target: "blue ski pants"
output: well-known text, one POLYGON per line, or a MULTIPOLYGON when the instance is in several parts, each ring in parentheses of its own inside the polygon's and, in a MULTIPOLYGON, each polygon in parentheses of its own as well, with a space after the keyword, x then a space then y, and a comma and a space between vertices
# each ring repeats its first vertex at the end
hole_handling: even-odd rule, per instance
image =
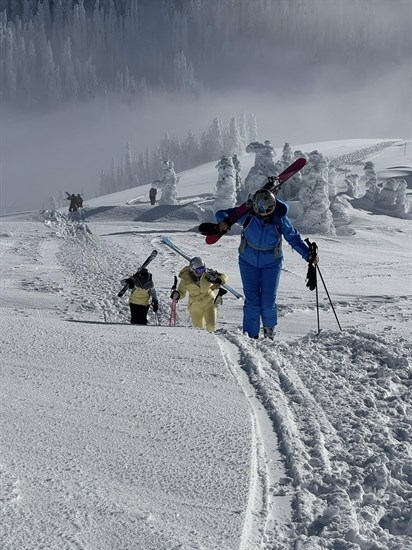
POLYGON ((277 310, 276 299, 277 291, 280 279, 283 258, 279 258, 269 265, 264 267, 255 267, 248 263, 240 256, 239 259, 239 265, 245 299, 243 310, 243 331, 247 333, 250 337, 255 337, 259 335, 260 327, 260 319, 262 319, 263 326, 267 328, 274 328, 277 324, 277 310))

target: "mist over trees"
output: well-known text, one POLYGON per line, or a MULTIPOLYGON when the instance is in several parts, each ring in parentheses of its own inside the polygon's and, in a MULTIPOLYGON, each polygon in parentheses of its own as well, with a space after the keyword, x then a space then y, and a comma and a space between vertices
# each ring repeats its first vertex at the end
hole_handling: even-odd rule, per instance
MULTIPOLYGON (((305 52, 305 64, 331 63, 345 73, 345 60, 350 59, 352 67, 358 62, 359 79, 363 78, 363 59, 368 58, 369 79, 375 65, 384 69, 409 57, 404 45, 409 43, 408 2, 396 1, 390 3, 378 2, 312 2, 308 0, 195 0, 12 0, 0 0, 0 84, 3 101, 14 106, 47 107, 117 92, 124 98, 137 98, 158 90, 172 92, 199 94, 208 89, 228 90, 245 83, 242 68, 246 63, 249 69, 247 85, 250 89, 275 86, 282 91, 282 76, 289 73, 303 48, 305 52), (356 53, 361 49, 363 53, 362 59, 356 53), (405 18, 399 15, 405 9, 405 18)), ((295 77, 299 81, 298 69, 295 77)))
POLYGON ((255 116, 242 113, 239 118, 232 117, 229 123, 225 126, 219 118, 214 118, 209 128, 198 137, 190 130, 185 139, 181 140, 176 136, 165 135, 159 146, 152 150, 148 147, 134 158, 131 145, 127 143, 126 152, 117 166, 113 160, 110 168, 101 172, 100 194, 104 195, 126 189, 153 182, 159 178, 164 161, 173 161, 176 171, 180 172, 198 165, 213 161, 223 156, 244 155, 248 142, 257 140, 257 124, 255 116))

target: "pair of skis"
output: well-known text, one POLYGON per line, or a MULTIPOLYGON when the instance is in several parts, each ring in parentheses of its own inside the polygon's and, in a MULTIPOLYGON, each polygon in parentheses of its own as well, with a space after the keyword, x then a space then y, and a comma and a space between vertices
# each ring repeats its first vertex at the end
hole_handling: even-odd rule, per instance
MULTIPOLYGON (((174 243, 166 236, 161 236, 161 242, 189 261, 194 257, 191 256, 184 251, 174 243)), ((237 298, 243 298, 242 294, 237 291, 225 283, 220 286, 231 293, 237 298)), ((213 274, 214 270, 206 269, 206 273, 213 274)))
MULTIPOLYGON (((152 251, 152 252, 146 259, 134 275, 131 277, 132 279, 139 276, 141 270, 147 267, 156 257, 158 253, 157 249, 152 251)), ((118 294, 118 297, 122 297, 125 293, 129 287, 128 283, 126 283, 123 288, 122 288, 118 294)))
MULTIPOLYGON (((277 176, 269 176, 268 181, 263 188, 269 190, 275 194, 278 193, 283 184, 303 168, 307 162, 305 158, 299 158, 277 176)), ((199 232, 206 236, 205 242, 208 244, 216 244, 226 232, 220 231, 218 223, 212 223, 206 222, 199 225, 199 232)), ((234 208, 229 218, 232 225, 235 223, 251 210, 251 201, 249 200, 234 208)))

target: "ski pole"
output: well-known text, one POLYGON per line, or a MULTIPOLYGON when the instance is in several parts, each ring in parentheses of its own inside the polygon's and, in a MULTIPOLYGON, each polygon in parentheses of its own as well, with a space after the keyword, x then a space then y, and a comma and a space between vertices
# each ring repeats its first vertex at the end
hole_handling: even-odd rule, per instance
MULTIPOLYGON (((172 299, 170 316, 169 319, 169 326, 176 326, 177 318, 177 301, 178 300, 172 299)), ((178 277, 174 276, 174 283, 171 289, 173 294, 177 287, 177 278, 178 277)))
POLYGON ((317 257, 317 252, 318 248, 316 243, 311 241, 307 238, 305 241, 310 249, 311 255, 311 259, 309 262, 308 270, 306 278, 307 280, 307 286, 311 291, 315 289, 316 293, 316 301, 317 319, 318 335, 320 332, 320 327, 319 304, 319 300, 317 278, 317 273, 312 260, 317 257))
POLYGON ((319 303, 318 286, 317 281, 317 273, 315 269, 315 285, 316 301, 317 315, 317 319, 318 335, 321 331, 320 326, 319 305, 319 303))
POLYGON ((320 276, 327 295, 334 314, 338 325, 340 330, 342 331, 342 329, 335 310, 331 299, 325 283, 321 273, 318 265, 316 265, 317 270, 320 276))

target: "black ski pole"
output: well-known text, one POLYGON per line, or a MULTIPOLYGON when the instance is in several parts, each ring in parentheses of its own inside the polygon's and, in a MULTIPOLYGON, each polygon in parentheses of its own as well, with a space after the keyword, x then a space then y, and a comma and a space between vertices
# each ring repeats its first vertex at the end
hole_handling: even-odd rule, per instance
MULTIPOLYGON (((316 295, 317 322, 318 332, 320 334, 320 327, 319 304, 319 300, 317 278, 317 273, 315 268, 312 262, 309 262, 307 277, 308 281, 307 285, 310 290, 315 289, 316 295)), ((313 259, 316 258, 318 249, 316 242, 311 242, 308 238, 304 240, 308 245, 313 259)))
MULTIPOLYGON (((176 326, 177 320, 177 300, 173 299, 172 298, 171 309, 169 319, 169 326, 176 326)), ((172 294, 173 296, 173 292, 177 289, 177 278, 178 277, 174 276, 174 281, 173 285, 171 289, 172 290, 172 294)))
POLYGON ((314 274, 315 276, 315 285, 316 300, 317 316, 317 320, 318 334, 321 332, 320 325, 319 304, 318 287, 317 280, 317 276, 316 269, 314 274))
POLYGON ((340 331, 342 331, 342 329, 335 310, 331 299, 325 283, 321 273, 318 265, 316 265, 317 270, 320 276, 327 295, 334 314, 335 316, 335 318, 339 327, 340 331))

